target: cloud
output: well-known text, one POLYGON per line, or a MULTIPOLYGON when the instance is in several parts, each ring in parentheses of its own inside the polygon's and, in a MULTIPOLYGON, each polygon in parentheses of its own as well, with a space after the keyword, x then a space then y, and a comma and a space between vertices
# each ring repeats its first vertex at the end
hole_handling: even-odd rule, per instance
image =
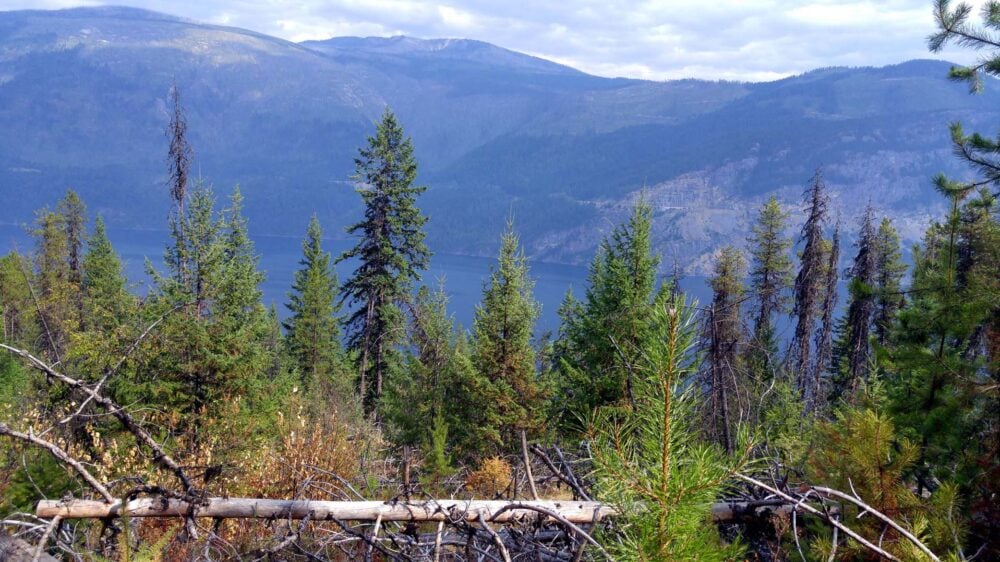
MULTIPOLYGON (((930 58, 924 39, 934 31, 931 0, 624 0, 537 0, 531 3, 506 0, 115 0, 0 0, 0 9, 67 7, 71 5, 124 4, 161 11, 206 22, 242 27, 296 41, 346 35, 407 35, 424 38, 456 37, 477 39, 559 62, 599 75, 657 79, 690 77, 754 81, 774 79, 825 66, 886 65, 914 58, 930 58)), ((935 56, 970 63, 975 56, 960 50, 951 50, 935 56)))

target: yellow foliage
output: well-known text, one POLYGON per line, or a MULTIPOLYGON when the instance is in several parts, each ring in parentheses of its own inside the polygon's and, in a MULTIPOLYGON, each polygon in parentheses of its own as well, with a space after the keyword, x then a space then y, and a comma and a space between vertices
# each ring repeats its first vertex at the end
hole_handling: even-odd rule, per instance
POLYGON ((512 475, 512 467, 508 462, 498 457, 491 457, 484 460, 478 469, 469 474, 466 483, 467 487, 483 497, 496 498, 510 486, 512 475))

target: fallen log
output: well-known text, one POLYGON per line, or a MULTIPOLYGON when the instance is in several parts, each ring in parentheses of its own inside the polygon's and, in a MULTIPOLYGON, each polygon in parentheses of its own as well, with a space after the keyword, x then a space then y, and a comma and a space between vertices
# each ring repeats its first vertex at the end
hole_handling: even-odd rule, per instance
POLYGON ((45 500, 38 502, 35 515, 42 518, 60 517, 67 519, 130 517, 195 517, 218 518, 299 519, 307 517, 314 521, 333 520, 356 521, 457 521, 478 522, 481 513, 488 521, 503 523, 539 518, 538 512, 530 509, 507 509, 512 503, 529 504, 557 513, 570 522, 583 524, 594 523, 614 514, 613 507, 597 502, 552 501, 515 502, 503 501, 437 500, 419 502, 337 501, 318 501, 239 498, 209 498, 201 502, 189 502, 173 499, 150 498, 133 500, 124 505, 120 502, 110 503, 87 500, 45 500))
MULTIPOLYGON (((37 505, 36 516, 47 519, 58 516, 64 519, 99 519, 121 517, 195 517, 220 518, 295 519, 358 521, 463 521, 477 523, 481 512, 489 522, 507 523, 539 517, 539 511, 552 511, 573 524, 591 524, 617 514, 612 506, 594 501, 519 501, 433 500, 417 502, 283 500, 246 498, 209 498, 200 503, 162 498, 133 499, 124 507, 120 501, 112 503, 90 500, 42 500, 37 505)), ((796 507, 788 501, 780 500, 721 502, 712 505, 712 519, 717 523, 790 512, 796 507)))

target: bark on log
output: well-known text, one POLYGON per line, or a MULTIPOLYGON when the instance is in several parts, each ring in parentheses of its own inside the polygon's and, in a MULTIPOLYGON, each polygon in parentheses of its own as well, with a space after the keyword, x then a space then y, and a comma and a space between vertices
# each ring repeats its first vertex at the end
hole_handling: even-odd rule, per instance
MULTIPOLYGON (((588 524, 615 515, 614 507, 598 502, 572 501, 486 501, 440 500, 423 502, 333 501, 285 500, 244 498, 210 498, 200 505, 173 499, 149 498, 130 501, 124 512, 131 517, 181 517, 186 516, 220 518, 299 519, 310 516, 314 520, 375 521, 381 517, 381 521, 449 521, 459 519, 475 523, 481 511, 490 522, 510 522, 538 516, 537 512, 523 508, 505 509, 514 504, 535 506, 555 512, 574 524, 588 524)), ((88 500, 43 500, 37 504, 36 515, 42 518, 61 517, 67 519, 119 517, 123 515, 121 502, 110 503, 88 500)), ((752 502, 721 502, 713 505, 712 518, 716 523, 790 512, 796 507, 782 499, 752 502)))
MULTIPOLYGON (((131 517, 174 517, 183 516, 223 518, 300 519, 310 515, 312 520, 376 521, 379 517, 383 521, 448 521, 459 519, 476 523, 481 512, 488 521, 504 523, 539 517, 538 513, 527 509, 502 510, 513 502, 505 501, 470 501, 452 500, 406 503, 393 503, 374 501, 318 501, 239 498, 210 498, 200 505, 173 499, 139 499, 130 501, 123 511, 121 502, 110 504, 98 501, 78 500, 43 500, 36 507, 36 515, 43 518, 61 517, 67 519, 121 517, 124 513, 131 517)), ((519 503, 531 503, 555 512, 574 523, 592 523, 614 514, 613 507, 596 502, 540 501, 519 503)))

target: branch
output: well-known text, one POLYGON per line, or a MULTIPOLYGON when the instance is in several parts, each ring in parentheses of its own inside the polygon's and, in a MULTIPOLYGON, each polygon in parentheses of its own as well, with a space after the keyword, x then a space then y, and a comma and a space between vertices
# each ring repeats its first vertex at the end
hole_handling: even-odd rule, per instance
POLYGON ((818 486, 814 486, 811 488, 820 493, 838 498, 852 503, 870 513, 898 531, 899 532, 922 551, 929 557, 936 562, 940 562, 939 558, 914 535, 890 518, 859 499, 858 497, 849 495, 834 489, 818 486))
POLYGON ((478 520, 485 530, 491 535, 499 550, 504 562, 511 562, 510 556, 501 538, 492 528, 488 523, 482 511, 478 512, 478 520))
MULTIPOLYGON (((610 555, 592 536, 576 525, 555 511, 536 505, 525 503, 512 503, 495 512, 491 519, 496 519, 499 515, 508 510, 521 509, 533 511, 550 517, 575 533, 588 542, 595 546, 609 561, 614 562, 614 559, 610 555)), ((596 509, 593 520, 596 521, 599 519, 596 509)))
POLYGON ((57 371, 25 350, 16 348, 0 343, 0 349, 5 349, 25 359, 36 369, 74 389, 79 389, 83 391, 97 404, 114 416, 127 430, 131 432, 139 443, 148 447, 153 451, 153 461, 173 472, 183 485, 185 492, 193 492, 193 485, 184 471, 180 466, 147 431, 138 424, 125 410, 110 399, 98 393, 80 380, 72 378, 57 371))
POLYGON ((821 511, 808 504, 800 502, 790 495, 753 478, 746 476, 742 474, 736 473, 735 477, 757 486, 781 497, 791 502, 796 503, 798 508, 818 516, 822 518, 829 523, 857 541, 864 546, 876 553, 890 560, 899 561, 899 559, 891 554, 865 539, 852 530, 835 519, 831 518, 821 511))
POLYGON ((101 496, 109 503, 113 503, 115 499, 105 486, 99 481, 78 461, 69 456, 70 455, 56 445, 50 442, 37 437, 32 433, 25 434, 11 429, 4 423, 0 423, 0 435, 5 435, 37 446, 47 450, 58 460, 69 466, 76 472, 101 496))

